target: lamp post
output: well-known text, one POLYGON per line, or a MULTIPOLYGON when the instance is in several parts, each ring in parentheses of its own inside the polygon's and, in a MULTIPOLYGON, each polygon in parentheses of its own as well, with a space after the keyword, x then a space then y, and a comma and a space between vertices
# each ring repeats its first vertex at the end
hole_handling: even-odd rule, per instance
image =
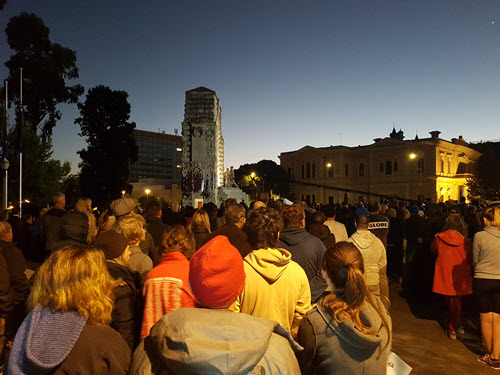
POLYGON ((151 191, 150 189, 146 189, 145 192, 147 196, 147 200, 149 200, 149 195, 151 191))
POLYGON ((121 194, 122 192, 122 197, 123 199, 126 192, 125 190, 122 190, 121 194))
POLYGON ((7 209, 8 204, 7 199, 8 201, 7 194, 8 182, 7 171, 9 167, 10 164, 6 157, 2 157, 4 158, 0 161, 0 165, 3 171, 4 171, 3 175, 3 184, 2 203, 2 207, 4 210, 7 209))

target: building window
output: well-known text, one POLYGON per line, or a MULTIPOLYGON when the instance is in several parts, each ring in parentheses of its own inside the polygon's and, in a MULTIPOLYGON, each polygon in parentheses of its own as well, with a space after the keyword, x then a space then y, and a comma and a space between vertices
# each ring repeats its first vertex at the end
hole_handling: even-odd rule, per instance
POLYGON ((343 172, 345 172, 345 176, 348 177, 348 163, 345 163, 345 168, 344 166, 345 171, 343 172))
POLYGON ((328 177, 332 178, 334 175, 333 166, 329 166, 331 167, 327 167, 328 171, 328 177))
POLYGON ((417 172, 420 173, 424 173, 424 159, 422 158, 421 157, 418 161, 417 172))
POLYGON ((329 196, 328 200, 329 204, 333 205, 334 204, 334 200, 333 196, 329 196))
POLYGON ((380 172, 384 172, 384 165, 382 161, 380 164, 380 172))
POLYGON ((313 193, 312 198, 312 203, 315 203, 315 196, 313 193))
POLYGON ((396 161, 394 161, 394 165, 393 166, 394 172, 397 172, 398 166, 398 162, 396 161))
POLYGON ((440 164, 441 173, 444 173, 445 172, 444 167, 444 160, 445 159, 441 158, 440 164))
POLYGON ((316 172, 315 163, 313 163, 312 166, 312 178, 316 178, 316 172))
POLYGON ((310 178, 311 176, 311 167, 309 163, 307 163, 306 168, 306 178, 310 178))
POLYGON ((288 175, 289 179, 292 179, 292 169, 290 168, 286 169, 288 170, 288 175))
POLYGON ((359 166, 359 176, 362 177, 365 175, 365 167, 363 163, 362 162, 359 166))
POLYGON ((304 166, 302 163, 301 170, 301 178, 304 179, 304 166))
POLYGON ((387 161, 386 164, 386 169, 385 171, 386 175, 391 175, 392 173, 392 165, 391 161, 387 161))
POLYGON ((447 162, 448 168, 448 173, 450 174, 452 173, 451 168, 451 159, 448 159, 448 164, 447 162))

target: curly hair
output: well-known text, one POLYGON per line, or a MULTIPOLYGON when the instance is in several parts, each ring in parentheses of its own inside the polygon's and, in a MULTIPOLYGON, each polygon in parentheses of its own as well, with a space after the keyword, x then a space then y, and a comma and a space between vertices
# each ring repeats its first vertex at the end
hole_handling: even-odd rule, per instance
POLYGON ((299 204, 293 204, 283 209, 283 220, 285 228, 299 228, 302 222, 305 218, 304 208, 299 204))
POLYGON ((177 251, 182 253, 189 259, 193 256, 195 249, 195 241, 193 236, 184 226, 180 225, 176 225, 169 231, 165 230, 162 235, 162 241, 159 247, 159 251, 160 255, 170 252, 175 252, 177 251))
POLYGON ((250 243, 253 249, 272 248, 276 248, 278 240, 278 234, 283 228, 283 220, 279 212, 270 207, 262 207, 249 213, 246 224, 246 231, 250 243))
POLYGON ((111 314, 113 307, 112 293, 116 283, 109 274, 106 267, 104 254, 99 250, 93 247, 85 245, 76 245, 64 248, 54 252, 42 265, 35 276, 31 293, 28 299, 28 305, 31 309, 37 306, 47 307, 55 311, 76 311, 92 325, 108 325, 111 321, 111 314))
POLYGON ((146 230, 144 229, 145 223, 145 219, 140 215, 129 215, 121 217, 118 221, 115 222, 113 229, 114 231, 123 235, 129 242, 129 244, 135 244, 144 240, 146 234, 146 230))

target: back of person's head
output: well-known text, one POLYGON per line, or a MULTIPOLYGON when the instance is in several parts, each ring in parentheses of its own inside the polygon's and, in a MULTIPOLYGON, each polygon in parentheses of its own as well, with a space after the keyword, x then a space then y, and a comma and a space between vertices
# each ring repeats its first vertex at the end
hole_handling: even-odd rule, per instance
POLYGON ((276 248, 278 240, 278 234, 283 228, 283 221, 281 215, 275 210, 271 208, 259 208, 261 209, 251 211, 248 215, 246 223, 246 232, 248 236, 248 239, 253 249, 276 248))
POLYGON ((75 211, 81 212, 84 213, 91 213, 92 211, 92 209, 91 204, 92 206, 92 201, 90 198, 84 197, 80 197, 77 202, 75 206, 75 211))
POLYGON ((128 262, 130 256, 129 245, 128 240, 120 233, 118 233, 113 230, 108 230, 100 233, 95 240, 93 244, 95 247, 102 251, 104 255, 106 260, 120 265, 126 267, 130 266, 128 262))
POLYGON ((319 224, 323 224, 326 219, 324 214, 323 213, 318 211, 319 212, 315 212, 312 216, 312 221, 313 225, 314 223, 319 224))
POLYGON ((224 202, 224 206, 226 209, 232 205, 237 204, 237 200, 233 198, 229 198, 224 202))
POLYGON ((198 209, 194 214, 190 224, 190 229, 191 227, 192 232, 194 232, 200 229, 205 228, 209 233, 211 232, 210 223, 209 217, 207 213, 204 209, 198 209))
POLYGON ((54 205, 56 205, 65 200, 65 195, 62 193, 58 193, 54 195, 52 197, 54 205))
POLYGON ((195 241, 192 235, 184 226, 180 225, 176 225, 169 231, 165 230, 162 235, 162 241, 159 247, 159 252, 161 256, 166 253, 175 252, 180 252, 186 256, 189 260, 193 255, 195 250, 195 241))
POLYGON ((236 203, 235 203, 226 208, 224 213, 226 222, 229 223, 237 223, 241 220, 240 219, 245 217, 245 209, 240 204, 236 203))
POLYGON ((264 202, 260 201, 255 201, 252 206, 252 210, 256 210, 261 208, 265 208, 266 206, 266 204, 264 202))
POLYGON ((495 226, 499 228, 500 228, 500 206, 495 206, 489 208, 485 210, 483 217, 488 220, 495 226))
POLYGON ((12 232, 12 228, 10 224, 6 221, 0 221, 0 239, 5 239, 9 233, 10 232, 12 232))
POLYGON ((12 208, 11 213, 13 215, 19 215, 20 211, 20 207, 17 205, 16 205, 12 208))
POLYGON ((367 231, 369 224, 369 219, 367 215, 363 214, 356 216, 356 225, 357 229, 364 230, 366 229, 367 231))
POLYGON ((460 215, 449 215, 446 219, 442 230, 443 232, 449 230, 454 230, 460 233, 463 237, 467 237, 468 235, 468 231, 467 226, 465 222, 460 215))
POLYGON ((395 209, 393 208, 389 208, 386 212, 386 216, 390 218, 396 218, 397 214, 395 209))
POLYGON ((267 207, 268 203, 269 205, 270 197, 268 192, 262 192, 260 193, 259 194, 259 201, 263 202, 267 207))
POLYGON ((336 216, 335 214, 335 210, 333 205, 329 204, 324 207, 324 215, 328 218, 332 218, 336 216))
POLYGON ((179 210, 179 206, 180 208, 179 202, 175 201, 174 200, 171 204, 171 208, 172 212, 178 212, 179 210))
POLYGON ((375 201, 371 201, 367 204, 367 208, 369 212, 370 213, 379 212, 380 210, 380 206, 379 202, 375 201))
POLYGON ((155 218, 161 215, 162 209, 162 203, 155 199, 151 199, 147 204, 146 207, 146 213, 149 219, 150 218, 155 218))
POLYGON ((387 204, 384 204, 380 205, 380 213, 383 215, 385 215, 388 209, 389 208, 387 204))
POLYGON ((105 231, 111 229, 114 225, 116 221, 116 218, 113 214, 110 209, 107 209, 102 212, 97 221, 99 229, 102 231, 105 231))
POLYGON ((361 254, 354 244, 344 241, 337 243, 325 252, 323 264, 323 271, 327 280, 331 282, 333 290, 331 294, 327 296, 320 302, 323 307, 333 312, 334 319, 339 323, 345 321, 346 316, 351 319, 358 330, 364 333, 377 336, 378 332, 372 332, 373 328, 366 325, 361 318, 360 313, 363 303, 366 301, 371 304, 380 317, 390 336, 388 321, 381 309, 373 300, 367 288, 364 276, 364 262, 361 254))
POLYGON ((111 321, 111 314, 113 307, 112 292, 116 284, 107 271, 104 254, 95 248, 84 245, 75 245, 53 252, 50 256, 42 265, 35 275, 32 289, 27 303, 31 309, 37 306, 47 307, 55 311, 76 311, 92 325, 108 325, 111 321))
POLYGON ((216 236, 200 248, 193 256, 190 261, 189 284, 194 295, 199 305, 206 308, 221 309, 227 308, 233 304, 244 288, 246 277, 243 264, 243 260, 239 252, 229 241, 226 236, 216 236))
POLYGON ((288 206, 284 209, 282 214, 283 218, 284 228, 298 228, 302 226, 302 223, 305 218, 304 208, 299 204, 293 204, 288 206))
POLYGON ((146 231, 144 228, 145 223, 145 219, 140 215, 130 215, 119 218, 115 223, 113 227, 114 231, 123 235, 127 239, 130 244, 141 242, 145 239, 146 231))

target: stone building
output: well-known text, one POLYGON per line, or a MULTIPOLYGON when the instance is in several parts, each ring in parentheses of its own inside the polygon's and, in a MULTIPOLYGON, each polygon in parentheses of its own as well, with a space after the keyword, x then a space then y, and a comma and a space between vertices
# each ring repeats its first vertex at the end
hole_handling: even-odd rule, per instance
POLYGON ((182 170, 183 204, 197 207, 199 202, 208 201, 218 203, 218 187, 222 187, 224 180, 224 142, 221 127, 221 106, 215 92, 204 87, 200 87, 185 92, 185 113, 182 125, 182 170))
POLYGON ((318 148, 307 146, 295 151, 281 153, 280 157, 281 165, 287 172, 291 180, 292 191, 298 199, 322 203, 348 201, 355 204, 363 192, 373 194, 398 197, 404 199, 423 201, 429 199, 433 202, 446 201, 450 199, 457 200, 467 196, 466 185, 467 178, 471 176, 473 164, 481 154, 471 148, 462 136, 448 141, 439 138, 440 131, 430 132, 431 137, 422 139, 404 140, 403 132, 394 130, 389 137, 375 139, 373 144, 358 147, 336 146, 318 148))

